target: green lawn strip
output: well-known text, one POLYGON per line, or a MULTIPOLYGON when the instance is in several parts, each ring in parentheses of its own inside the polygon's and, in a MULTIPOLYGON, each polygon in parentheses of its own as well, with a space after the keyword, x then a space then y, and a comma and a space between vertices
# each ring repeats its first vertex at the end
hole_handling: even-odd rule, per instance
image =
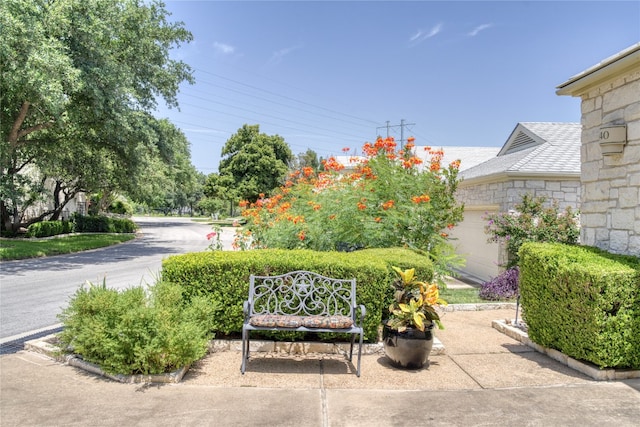
POLYGON ((135 234, 119 234, 97 233, 92 233, 88 234, 84 234, 43 239, 0 239, 0 260, 14 260, 39 257, 53 255, 66 254, 104 247, 119 243, 125 242, 135 238, 135 234))
POLYGON ((446 289, 440 291, 440 297, 445 300, 449 304, 476 304, 483 303, 506 302, 515 302, 515 299, 510 300, 498 301, 493 301, 482 299, 478 296, 479 288, 468 288, 466 289, 446 289))

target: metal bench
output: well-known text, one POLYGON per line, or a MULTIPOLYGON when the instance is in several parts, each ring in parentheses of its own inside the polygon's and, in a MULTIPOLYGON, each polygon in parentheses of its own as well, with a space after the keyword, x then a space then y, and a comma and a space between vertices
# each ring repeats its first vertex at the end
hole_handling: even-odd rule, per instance
POLYGON ((351 362, 356 335, 359 335, 358 357, 356 375, 360 377, 360 364, 363 340, 363 322, 366 312, 364 305, 356 305, 356 279, 338 279, 326 277, 309 271, 296 271, 274 276, 250 276, 249 296, 243 306, 245 318, 242 330, 242 360, 241 371, 244 375, 250 350, 250 331, 285 331, 345 333, 352 334, 349 356, 351 362))

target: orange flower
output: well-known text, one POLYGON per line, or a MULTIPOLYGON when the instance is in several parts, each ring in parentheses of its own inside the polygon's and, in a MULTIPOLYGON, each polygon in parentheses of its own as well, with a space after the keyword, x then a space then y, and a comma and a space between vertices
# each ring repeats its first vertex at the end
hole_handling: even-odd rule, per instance
POLYGON ((444 233, 440 233, 441 237, 446 238, 448 237, 448 234, 443 232, 444 233))
POLYGON ((308 177, 312 175, 313 173, 313 168, 311 167, 304 167, 303 169, 303 173, 305 177, 308 177))
POLYGON ((415 137, 411 136, 407 138, 407 142, 409 143, 413 143, 415 141, 415 137))
POLYGON ((450 166, 455 169, 459 169, 461 162, 460 160, 455 160, 450 163, 450 166))
POLYGON ((395 202, 392 200, 390 200, 384 203, 383 202, 382 208, 385 210, 387 210, 394 207, 395 202))
POLYGON ((379 223, 382 220, 381 217, 378 217, 374 218, 374 221, 379 223))
POLYGON ((336 215, 334 214, 330 215, 329 218, 330 220, 334 220, 336 217, 336 215))
POLYGON ((342 148, 342 150, 345 154, 346 153, 350 151, 350 148, 349 147, 346 147, 342 148))
POLYGON ((301 230, 298 234, 297 236, 299 240, 304 241, 306 237, 305 231, 303 230, 301 230))
POLYGON ((430 201, 430 196, 426 194, 425 194, 418 196, 414 196, 411 198, 412 202, 417 204, 420 203, 426 203, 430 201))
POLYGON ((454 224, 451 223, 447 225, 448 230, 449 229, 453 229, 454 228, 454 224))

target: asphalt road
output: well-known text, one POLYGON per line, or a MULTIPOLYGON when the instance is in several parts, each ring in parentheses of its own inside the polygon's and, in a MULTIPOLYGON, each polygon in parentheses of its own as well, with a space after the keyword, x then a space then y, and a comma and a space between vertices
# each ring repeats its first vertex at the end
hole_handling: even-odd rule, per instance
MULTIPOLYGON (((129 242, 105 248, 80 253, 25 260, 0 262, 0 340, 33 331, 54 326, 58 323, 57 315, 68 303, 69 299, 81 285, 87 282, 100 283, 105 279, 108 287, 120 289, 136 285, 154 283, 160 271, 162 259, 172 255, 206 250, 209 243, 205 235, 211 231, 211 226, 194 222, 187 218, 133 217, 134 221, 139 225, 141 236, 129 242)), ((222 244, 229 249, 234 233, 228 228, 223 234, 222 244)))

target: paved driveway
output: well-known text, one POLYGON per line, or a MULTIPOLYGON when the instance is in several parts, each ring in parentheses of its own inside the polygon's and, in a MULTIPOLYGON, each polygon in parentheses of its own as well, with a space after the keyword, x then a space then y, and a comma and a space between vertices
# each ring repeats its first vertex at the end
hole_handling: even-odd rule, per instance
MULTIPOLYGON (((161 268, 161 261, 170 255, 207 250, 208 243, 206 236, 211 230, 210 225, 194 222, 187 218, 163 217, 134 217, 135 222, 140 226, 141 236, 132 241, 106 248, 74 254, 0 263, 0 339, 55 325, 58 321, 56 317, 80 285, 88 281, 101 283, 105 278, 107 286, 119 289, 135 285, 155 282, 161 268)), ((223 234, 224 247, 230 247, 234 232, 230 229, 223 234)))

